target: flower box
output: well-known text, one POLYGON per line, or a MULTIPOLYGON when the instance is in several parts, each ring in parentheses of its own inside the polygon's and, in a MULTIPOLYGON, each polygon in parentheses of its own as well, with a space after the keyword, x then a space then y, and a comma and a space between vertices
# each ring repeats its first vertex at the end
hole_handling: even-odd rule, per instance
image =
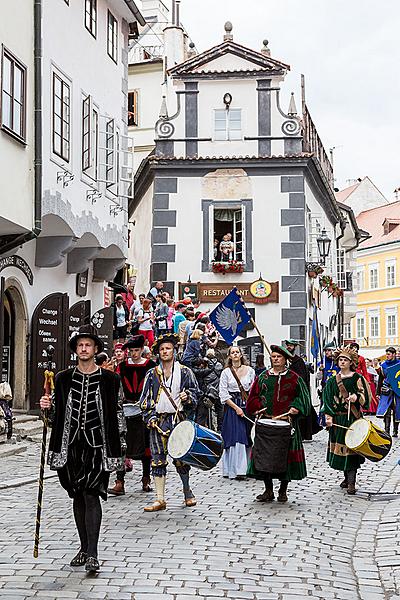
POLYGON ((212 262, 212 271, 215 273, 225 274, 228 273, 242 273, 244 270, 244 266, 243 262, 238 261, 234 261, 224 262, 212 262))

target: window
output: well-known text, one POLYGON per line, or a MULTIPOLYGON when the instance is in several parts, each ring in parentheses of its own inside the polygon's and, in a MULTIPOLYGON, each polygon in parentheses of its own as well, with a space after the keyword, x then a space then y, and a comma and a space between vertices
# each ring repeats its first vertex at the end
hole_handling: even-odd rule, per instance
POLYGON ((369 288, 372 289, 377 289, 379 285, 378 270, 378 265, 376 264, 372 264, 374 265, 369 265, 369 288))
POLYGON ((337 278, 339 287, 344 290, 347 289, 346 265, 346 255, 344 249, 338 249, 337 256, 337 278))
POLYGON ((219 109, 214 111, 214 120, 215 140, 219 141, 226 140, 239 140, 242 138, 241 127, 241 109, 219 109))
POLYGON ((95 37, 97 32, 97 0, 85 0, 85 26, 88 31, 95 37))
POLYGON ((365 335, 365 316, 363 315, 357 315, 356 320, 356 337, 359 339, 364 339, 365 335))
POLYGON ((394 307, 390 309, 386 309, 386 333, 387 337, 397 337, 397 311, 394 307))
POLYGON ((106 186, 109 190, 116 182, 117 164, 117 147, 116 149, 117 141, 115 123, 114 119, 109 119, 106 123, 106 127, 105 138, 106 142, 105 153, 105 157, 106 162, 105 166, 106 178, 106 186))
POLYGON ((355 291, 358 292, 363 291, 364 287, 364 270, 362 266, 361 268, 357 268, 356 272, 355 273, 355 279, 354 283, 355 291))
POLYGON ((370 337, 373 338, 378 338, 379 336, 379 315, 377 314, 370 314, 370 337))
POLYGON ((344 340, 349 340, 351 337, 351 323, 345 323, 343 326, 343 334, 344 340))
POLYGON ((136 90, 128 93, 128 126, 138 126, 138 91, 136 90))
POLYGON ((245 262, 244 252, 245 254, 244 237, 244 210, 241 205, 236 208, 226 209, 214 208, 212 247, 211 249, 212 255, 211 261, 220 262, 228 262, 233 260, 245 262))
POLYGON ((3 46, 2 51, 1 95, 1 124, 4 129, 18 137, 21 141, 25 141, 26 97, 26 67, 7 50, 3 46))
POLYGON ((386 286, 388 287, 392 287, 396 285, 396 265, 394 260, 390 261, 386 261, 386 286))
POLYGON ((68 163, 70 159, 70 87, 57 73, 53 73, 53 92, 52 115, 52 126, 53 134, 52 138, 53 148, 53 152, 68 163))
POLYGON ((110 11, 108 11, 108 22, 107 45, 107 51, 109 56, 117 63, 118 47, 118 23, 117 21, 110 11))
POLYGON ((98 139, 99 135, 98 118, 98 112, 93 106, 91 95, 89 96, 83 100, 82 117, 82 171, 97 181, 98 163, 98 139))

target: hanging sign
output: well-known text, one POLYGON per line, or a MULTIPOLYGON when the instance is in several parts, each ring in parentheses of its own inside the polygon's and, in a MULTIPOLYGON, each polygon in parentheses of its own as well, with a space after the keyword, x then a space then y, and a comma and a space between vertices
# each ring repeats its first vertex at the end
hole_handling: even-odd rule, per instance
POLYGON ((12 256, 0 258, 0 273, 4 269, 9 267, 13 267, 18 269, 24 273, 30 285, 33 285, 33 274, 31 269, 26 261, 21 257, 16 255, 12 255, 12 256))
POLYGON ((201 302, 212 302, 219 303, 231 292, 233 287, 236 287, 244 302, 257 304, 274 303, 279 303, 279 282, 270 283, 263 280, 257 280, 256 282, 250 283, 235 283, 231 282, 225 283, 198 283, 198 297, 201 302))
POLYGON ((91 324, 96 328, 98 337, 101 339, 104 345, 104 351, 111 357, 113 349, 113 307, 105 307, 93 313, 91 320, 91 324))
MULTIPOLYGON (((81 326, 85 325, 90 324, 90 312, 91 304, 90 300, 81 300, 74 304, 69 310, 68 337, 70 339, 73 332, 78 331, 81 326)), ((67 368, 70 368, 76 366, 76 354, 68 349, 68 353, 67 368)))

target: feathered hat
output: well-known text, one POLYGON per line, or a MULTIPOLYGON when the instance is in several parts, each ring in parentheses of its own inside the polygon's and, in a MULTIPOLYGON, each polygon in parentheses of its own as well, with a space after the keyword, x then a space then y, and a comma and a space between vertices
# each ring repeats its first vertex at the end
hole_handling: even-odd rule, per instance
POLYGON ((158 354, 160 349, 160 346, 164 343, 171 343, 175 346, 179 343, 180 337, 178 334, 174 333, 167 333, 169 334, 160 335, 157 339, 153 344, 151 348, 153 354, 158 354))
POLYGON ((334 360, 337 364, 338 363, 339 357, 343 356, 350 360, 351 364, 357 369, 359 357, 357 351, 352 348, 348 344, 347 346, 339 347, 334 353, 334 360))

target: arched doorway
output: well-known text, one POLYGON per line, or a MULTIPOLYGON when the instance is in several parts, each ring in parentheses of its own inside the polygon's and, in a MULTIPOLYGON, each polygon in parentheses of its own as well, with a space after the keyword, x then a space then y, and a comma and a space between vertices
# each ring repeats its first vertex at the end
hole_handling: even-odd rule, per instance
POLYGON ((13 396, 13 409, 27 410, 26 396, 27 353, 27 330, 28 321, 26 308, 22 293, 19 288, 17 283, 10 280, 5 282, 5 289, 3 299, 3 347, 2 380, 7 380, 11 385, 13 396))

